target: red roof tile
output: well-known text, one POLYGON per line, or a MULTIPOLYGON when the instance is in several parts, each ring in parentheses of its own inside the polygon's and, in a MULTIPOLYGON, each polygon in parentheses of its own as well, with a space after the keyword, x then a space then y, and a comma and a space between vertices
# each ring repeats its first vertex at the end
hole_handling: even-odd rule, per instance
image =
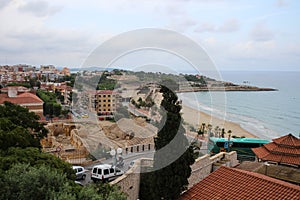
POLYGON ((284 146, 280 146, 275 143, 276 142, 273 142, 269 143, 264 145, 264 146, 267 150, 272 152, 273 153, 281 153, 295 155, 299 155, 300 157, 300 148, 291 148, 284 146))
POLYGON ((271 161, 275 162, 288 164, 299 165, 300 167, 300 146, 298 146, 300 139, 299 139, 294 136, 290 134, 285 136, 275 139, 272 140, 275 141, 267 144, 265 144, 261 147, 255 148, 252 149, 256 156, 263 161, 271 161))
POLYGON ((7 94, 1 94, 0 97, 0 104, 2 104, 6 101, 16 104, 24 104, 39 103, 43 103, 43 102, 40 98, 35 95, 31 93, 24 93, 20 94, 15 97, 8 97, 7 94))
POLYGON ((221 167, 216 171, 212 173, 190 189, 181 196, 180 200, 195 200, 199 199, 203 200, 226 199, 236 200, 265 199, 280 200, 285 199, 294 200, 299 200, 300 194, 300 186, 298 186, 263 175, 238 169, 231 168, 225 167, 221 167))
POLYGON ((283 136, 279 138, 273 139, 273 140, 276 144, 281 145, 290 146, 300 148, 300 139, 297 138, 291 134, 290 134, 283 136))

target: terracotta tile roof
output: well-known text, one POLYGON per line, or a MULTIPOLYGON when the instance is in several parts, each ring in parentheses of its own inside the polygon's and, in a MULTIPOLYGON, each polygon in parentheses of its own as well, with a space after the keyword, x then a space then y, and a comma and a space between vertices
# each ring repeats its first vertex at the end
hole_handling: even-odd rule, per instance
POLYGON ((275 143, 280 145, 291 146, 295 147, 300 148, 300 139, 297 138, 291 134, 290 134, 283 136, 279 138, 273 139, 273 143, 274 141, 275 143))
POLYGON ((275 141, 267 144, 265 144, 261 147, 255 148, 252 149, 256 156, 263 161, 271 161, 275 162, 288 164, 299 165, 300 167, 300 146, 297 146, 300 140, 294 136, 290 134, 285 136, 275 139, 272 140, 275 141))
POLYGON ((40 98, 35 95, 31 93, 23 93, 21 94, 20 94, 15 97, 11 97, 11 98, 6 95, 8 94, 1 94, 0 97, 0 104, 2 104, 6 101, 16 104, 22 105, 23 104, 39 103, 43 103, 43 102, 40 98))
POLYGON ((241 200, 264 199, 281 200, 285 199, 294 200, 299 200, 300 194, 300 186, 295 185, 282 181, 260 174, 232 168, 222 167, 212 173, 190 189, 181 196, 180 200, 209 200, 222 199, 241 200))
POLYGON ((272 152, 273 153, 281 153, 295 155, 299 155, 300 157, 300 148, 291 148, 284 146, 280 146, 273 142, 269 143, 264 145, 264 146, 267 150, 272 152))

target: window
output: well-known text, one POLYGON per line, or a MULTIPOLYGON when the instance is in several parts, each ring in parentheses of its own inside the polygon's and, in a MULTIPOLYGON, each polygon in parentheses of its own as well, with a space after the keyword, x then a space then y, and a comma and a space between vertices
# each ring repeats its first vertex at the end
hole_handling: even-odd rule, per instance
POLYGON ((102 174, 102 170, 100 169, 98 169, 98 174, 102 174))
POLYGON ((104 175, 108 175, 109 173, 109 169, 104 169, 104 175))
POLYGON ((103 102, 106 102, 106 100, 103 100, 103 102))
POLYGON ((219 147, 224 147, 224 142, 218 142, 215 144, 219 147))
POLYGON ((108 97, 111 97, 111 95, 108 95, 108 97))
POLYGON ((94 168, 93 171, 93 173, 96 173, 97 172, 97 168, 94 168))
POLYGON ((80 172, 84 170, 81 168, 76 169, 79 171, 77 172, 80 172))
POLYGON ((112 105, 109 104, 106 106, 110 107, 112 105))
POLYGON ((112 168, 110 168, 110 173, 114 173, 114 169, 112 168))
POLYGON ((255 148, 260 146, 260 144, 256 143, 233 143, 233 146, 231 147, 242 148, 255 148))
POLYGON ((103 97, 106 97, 106 95, 103 95, 103 97))
POLYGON ((109 102, 111 102, 110 98, 108 101, 109 102))

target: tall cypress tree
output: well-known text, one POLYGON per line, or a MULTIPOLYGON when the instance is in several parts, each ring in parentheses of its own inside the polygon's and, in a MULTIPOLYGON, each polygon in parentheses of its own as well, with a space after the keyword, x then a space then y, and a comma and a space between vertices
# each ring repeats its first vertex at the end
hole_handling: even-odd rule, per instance
POLYGON ((190 165, 194 163, 195 159, 193 148, 189 144, 187 139, 184 134, 185 130, 182 125, 182 120, 180 112, 181 106, 178 101, 178 96, 167 87, 161 85, 161 91, 163 94, 163 99, 161 105, 165 110, 166 113, 164 121, 165 123, 162 129, 158 133, 155 139, 155 148, 153 172, 142 175, 142 180, 140 196, 141 199, 171 199, 169 200, 177 199, 180 195, 188 186, 188 178, 191 173, 190 165))

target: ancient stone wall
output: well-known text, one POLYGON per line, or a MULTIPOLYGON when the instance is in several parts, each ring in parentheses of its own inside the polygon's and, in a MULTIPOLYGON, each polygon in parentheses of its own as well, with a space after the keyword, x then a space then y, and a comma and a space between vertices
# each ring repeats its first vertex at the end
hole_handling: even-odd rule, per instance
MULTIPOLYGON (((210 174, 213 170, 214 163, 224 162, 227 166, 232 167, 236 166, 238 163, 237 156, 236 152, 231 152, 229 153, 223 152, 219 153, 214 156, 210 157, 208 154, 196 159, 195 163, 191 166, 192 170, 191 175, 188 180, 189 184, 188 188, 191 188, 192 186, 200 181, 210 174)), ((110 183, 113 185, 115 184, 119 186, 123 192, 127 194, 129 200, 134 200, 138 199, 139 191, 140 177, 139 170, 141 170, 141 166, 150 166, 153 164, 153 160, 148 158, 144 158, 136 161, 134 167, 128 171, 122 176, 110 183)))
POLYGON ((207 176, 214 170, 213 166, 217 163, 224 162, 223 166, 224 165, 228 165, 226 166, 232 167, 236 166, 238 164, 237 155, 237 154, 235 151, 227 153, 226 152, 222 152, 211 157, 207 154, 197 159, 196 159, 195 163, 191 166, 192 170, 192 173, 188 180, 189 184, 188 188, 192 187, 194 185, 203 179, 207 176))
POLYGON ((131 169, 127 171, 124 175, 109 183, 112 185, 116 185, 119 186, 122 191, 128 195, 128 200, 137 200, 139 196, 140 177, 140 172, 139 174, 140 168, 140 160, 137 160, 131 169))
POLYGON ((148 143, 150 144, 141 144, 130 146, 125 147, 121 150, 123 150, 122 153, 124 155, 131 153, 138 153, 147 151, 151 151, 154 150, 154 144, 152 143, 148 143))

